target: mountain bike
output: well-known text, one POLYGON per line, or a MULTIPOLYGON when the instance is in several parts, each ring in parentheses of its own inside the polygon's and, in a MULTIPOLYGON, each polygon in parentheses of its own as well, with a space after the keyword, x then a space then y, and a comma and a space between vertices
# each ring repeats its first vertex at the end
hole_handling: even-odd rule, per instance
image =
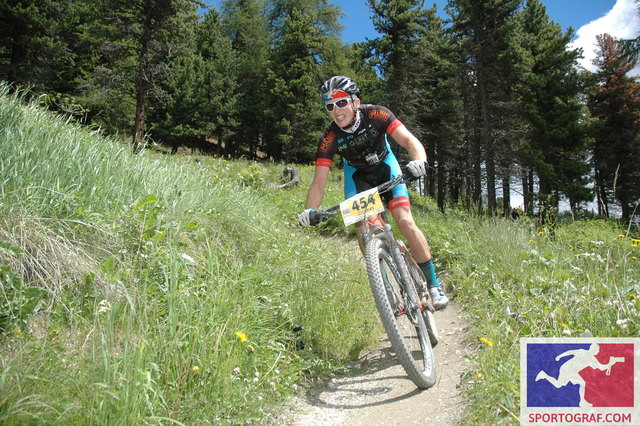
POLYGON ((356 195, 330 208, 314 212, 312 221, 317 224, 341 213, 345 227, 365 220, 363 237, 366 271, 378 312, 392 347, 405 371, 417 387, 426 389, 434 385, 436 380, 435 362, 432 347, 436 345, 439 339, 434 314, 435 310, 428 291, 425 277, 403 242, 395 237, 391 225, 387 222, 386 211, 379 194, 391 190, 394 186, 410 181, 406 176, 399 176, 394 179, 356 195))

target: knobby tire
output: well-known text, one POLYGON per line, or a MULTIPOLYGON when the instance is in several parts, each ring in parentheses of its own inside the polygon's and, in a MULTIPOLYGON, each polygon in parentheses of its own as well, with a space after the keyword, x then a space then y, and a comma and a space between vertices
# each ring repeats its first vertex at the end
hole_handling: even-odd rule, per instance
POLYGON ((413 310, 406 306, 404 295, 400 294, 402 272, 400 268, 405 267, 404 275, 410 279, 406 264, 397 265, 383 239, 374 237, 368 242, 365 252, 366 269, 375 302, 382 322, 392 347, 410 379, 415 383, 417 387, 426 389, 434 385, 436 381, 435 363, 429 335, 423 316, 418 308, 419 301, 417 293, 412 282, 407 289, 409 298, 415 306, 413 310), (405 313, 397 316, 398 307, 406 308, 405 313), (395 291, 388 291, 385 282, 392 287, 395 291))

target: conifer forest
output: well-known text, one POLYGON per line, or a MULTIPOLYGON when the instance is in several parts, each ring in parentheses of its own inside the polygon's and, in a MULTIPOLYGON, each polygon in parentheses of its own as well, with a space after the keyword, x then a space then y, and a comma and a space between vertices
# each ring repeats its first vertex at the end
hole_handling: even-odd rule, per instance
POLYGON ((368 0, 370 15, 379 37, 347 45, 341 39, 340 7, 329 0, 223 0, 217 8, 197 0, 8 0, 0 3, 0 77, 15 88, 28 88, 29 94, 53 111, 66 114, 85 125, 122 137, 135 151, 159 145, 171 153, 182 147, 211 155, 295 164, 312 163, 320 136, 329 121, 318 90, 323 81, 336 74, 348 75, 360 85, 362 102, 386 105, 424 144, 432 167, 425 189, 443 211, 456 205, 484 215, 510 215, 512 187, 522 192, 524 215, 553 215, 562 201, 576 215, 590 202, 597 215, 630 218, 640 213, 640 84, 631 71, 638 62, 638 40, 620 40, 606 34, 598 35, 594 73, 577 65, 582 52, 569 47, 575 34, 552 20, 540 0, 448 0, 445 19, 423 0, 368 0))

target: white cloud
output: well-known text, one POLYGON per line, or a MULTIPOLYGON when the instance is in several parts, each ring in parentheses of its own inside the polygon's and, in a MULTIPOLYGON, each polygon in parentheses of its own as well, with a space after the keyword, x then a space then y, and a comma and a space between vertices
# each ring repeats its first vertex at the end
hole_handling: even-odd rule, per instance
POLYGON ((583 26, 577 30, 577 37, 573 42, 570 47, 575 48, 582 48, 584 58, 580 60, 580 64, 589 71, 596 71, 591 61, 595 58, 596 40, 596 36, 600 34, 607 33, 616 38, 632 39, 637 37, 640 33, 640 17, 638 13, 638 6, 634 0, 617 0, 612 9, 603 16, 583 26))

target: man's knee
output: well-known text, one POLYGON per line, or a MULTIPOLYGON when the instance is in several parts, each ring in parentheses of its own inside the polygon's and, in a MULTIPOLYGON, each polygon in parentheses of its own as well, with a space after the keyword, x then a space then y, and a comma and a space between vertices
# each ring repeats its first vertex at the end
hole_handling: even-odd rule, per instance
POLYGON ((398 227, 402 231, 414 232, 417 230, 417 226, 410 212, 411 211, 396 211, 396 214, 394 216, 395 221, 398 227))

